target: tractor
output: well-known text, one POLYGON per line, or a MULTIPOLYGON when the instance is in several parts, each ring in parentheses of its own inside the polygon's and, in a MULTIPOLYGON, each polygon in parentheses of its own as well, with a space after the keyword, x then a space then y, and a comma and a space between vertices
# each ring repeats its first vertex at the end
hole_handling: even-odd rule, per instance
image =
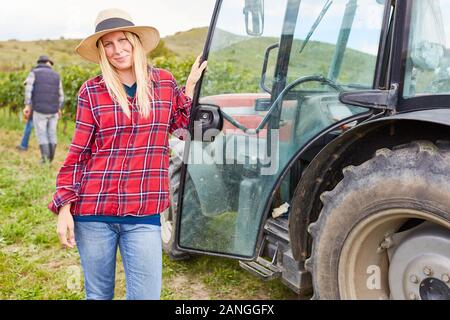
POLYGON ((198 255, 210 255, 238 259, 241 267, 264 280, 278 279, 296 293, 316 299, 349 299, 450 300, 450 0, 216 0, 202 58, 208 61, 208 68, 196 88, 189 128, 180 139, 172 137, 169 169, 171 205, 161 216, 163 248, 172 259, 185 259, 198 255))

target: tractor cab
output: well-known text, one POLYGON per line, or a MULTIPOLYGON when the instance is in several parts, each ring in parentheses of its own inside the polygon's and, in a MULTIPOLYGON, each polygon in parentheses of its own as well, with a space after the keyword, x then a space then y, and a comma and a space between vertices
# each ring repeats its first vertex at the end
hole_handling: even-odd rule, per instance
POLYGON ((444 14, 450 10, 450 0, 217 0, 203 55, 208 61, 208 68, 196 88, 189 132, 183 141, 171 140, 172 152, 169 169, 171 206, 162 216, 162 237, 165 250, 174 258, 185 258, 192 254, 206 254, 239 259, 241 266, 266 280, 278 277, 295 292, 303 292, 313 287, 317 297, 374 299, 416 297, 449 297, 449 285, 428 275, 412 284, 408 282, 410 270, 422 270, 424 262, 448 278, 450 262, 449 196, 438 197, 445 190, 450 191, 448 175, 450 110, 450 51, 446 31, 450 29, 444 14), (370 287, 363 279, 372 272, 380 275, 370 287), (423 250, 418 247, 415 242, 424 244, 423 250))
MULTIPOLYGON (((386 23, 383 18, 387 9, 383 1, 365 0, 316 1, 310 0, 256 1, 228 0, 218 2, 214 27, 210 31, 207 48, 208 70, 204 76, 198 93, 199 103, 194 119, 194 131, 185 153, 187 168, 184 179, 184 194, 180 202, 180 247, 191 250, 206 251, 248 259, 254 258, 262 226, 274 207, 288 207, 292 194, 303 169, 317 152, 332 139, 361 120, 369 109, 345 104, 339 102, 339 94, 345 91, 373 89, 375 83, 380 40, 386 32, 386 23), (293 158, 301 149, 311 150, 301 158, 293 162, 293 158), (317 140, 313 139, 328 129, 328 133, 317 140), (271 197, 277 189, 276 198, 271 197)), ((279 220, 287 217, 290 210, 286 209, 279 220)))

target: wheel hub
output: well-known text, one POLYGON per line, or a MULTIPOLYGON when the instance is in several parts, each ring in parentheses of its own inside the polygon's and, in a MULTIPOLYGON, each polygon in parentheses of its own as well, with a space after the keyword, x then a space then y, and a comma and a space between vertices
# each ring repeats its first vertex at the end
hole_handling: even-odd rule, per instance
POLYGON ((419 291, 421 300, 450 300, 450 289, 445 282, 435 278, 426 278, 421 282, 419 291))
POLYGON ((390 262, 389 271, 389 285, 392 299, 409 300, 423 299, 424 300, 433 300, 450 299, 449 294, 450 278, 450 233, 443 227, 429 223, 423 223, 423 224, 402 234, 395 235, 394 243, 399 244, 393 246, 389 251, 390 262))

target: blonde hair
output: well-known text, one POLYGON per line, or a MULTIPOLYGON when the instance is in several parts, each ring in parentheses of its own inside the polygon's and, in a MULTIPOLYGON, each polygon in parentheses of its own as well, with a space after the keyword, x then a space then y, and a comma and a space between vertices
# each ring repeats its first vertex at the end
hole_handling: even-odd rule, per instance
MULTIPOLYGON (((151 66, 147 61, 146 55, 140 40, 138 36, 130 32, 124 31, 125 36, 132 45, 133 51, 132 68, 136 78, 137 89, 136 94, 137 105, 139 110, 140 115, 146 118, 149 116, 154 94, 151 72, 148 71, 151 66)), ((120 105, 124 113, 130 118, 131 114, 126 93, 117 71, 110 63, 107 58, 105 50, 101 40, 98 40, 98 44, 100 59, 100 65, 103 77, 104 80, 109 93, 113 100, 120 105)))

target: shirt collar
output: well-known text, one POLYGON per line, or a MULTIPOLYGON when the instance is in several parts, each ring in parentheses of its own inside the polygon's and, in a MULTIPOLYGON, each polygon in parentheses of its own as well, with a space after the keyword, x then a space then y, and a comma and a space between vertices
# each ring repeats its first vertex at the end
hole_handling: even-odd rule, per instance
MULTIPOLYGON (((101 75, 99 75, 97 80, 96 83, 98 85, 102 88, 106 90, 106 84, 104 80, 102 73, 101 75)), ((151 71, 152 75, 152 80, 154 86, 156 82, 155 76, 156 76, 155 68, 150 68, 150 67, 148 68, 149 74, 151 71)))

